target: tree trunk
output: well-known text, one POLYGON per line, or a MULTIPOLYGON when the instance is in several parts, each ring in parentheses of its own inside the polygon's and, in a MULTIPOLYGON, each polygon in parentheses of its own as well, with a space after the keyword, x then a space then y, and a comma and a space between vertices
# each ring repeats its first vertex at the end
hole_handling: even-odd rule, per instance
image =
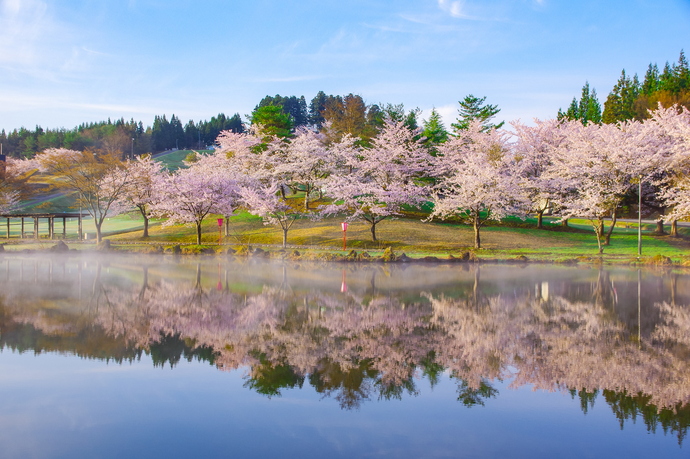
MULTIPOLYGON (((604 245, 609 247, 610 243, 610 240, 611 236, 616 224, 617 218, 617 216, 615 210, 612 214, 611 219, 611 225, 609 229, 606 234, 604 245)), ((603 228, 603 221, 602 223, 602 230, 603 228)))
POLYGON ((568 219, 563 219, 561 223, 562 226, 564 227, 568 227, 568 219))
POLYGON ((603 218, 599 218, 598 221, 597 219, 598 223, 596 226, 596 229, 598 238, 603 239, 604 233, 604 225, 603 218))
POLYGON ((595 232, 597 239, 598 248, 598 252, 600 255, 604 253, 604 248, 602 243, 603 223, 603 219, 599 217, 594 225, 595 232))
POLYGON ((143 238, 148 238, 149 236, 148 230, 149 222, 149 218, 147 217, 146 206, 144 205, 138 205, 135 207, 137 207, 141 214, 144 221, 143 238))
POLYGON ((474 236, 474 247, 477 249, 481 248, 480 233, 480 226, 479 217, 480 216, 476 215, 473 220, 474 236))
POLYGON ((543 229, 543 215, 545 210, 541 210, 537 212, 537 229, 543 229))
POLYGON ((287 245, 287 237, 289 229, 287 228, 283 228, 283 243, 282 245, 284 249, 287 245))
POLYGON ((670 235, 673 237, 678 237, 678 233, 677 220, 673 220, 671 223, 671 228, 670 235))
POLYGON ((96 242, 98 243, 102 242, 102 234, 101 229, 102 225, 102 221, 99 222, 98 219, 94 219, 94 221, 96 229, 96 242))
POLYGON ((305 186, 304 208, 305 211, 309 211, 309 205, 310 187, 308 184, 307 186, 305 186))
POLYGON ((202 222, 201 221, 200 221, 196 223, 197 241, 197 245, 201 245, 202 224, 202 222))
POLYGON ((376 224, 379 223, 375 221, 375 218, 371 223, 370 232, 371 230, 372 237, 372 241, 376 242, 377 241, 376 234, 376 224))
POLYGON ((665 234, 664 229, 664 223, 663 219, 660 219, 656 221, 656 227, 655 234, 658 235, 663 235, 665 234))

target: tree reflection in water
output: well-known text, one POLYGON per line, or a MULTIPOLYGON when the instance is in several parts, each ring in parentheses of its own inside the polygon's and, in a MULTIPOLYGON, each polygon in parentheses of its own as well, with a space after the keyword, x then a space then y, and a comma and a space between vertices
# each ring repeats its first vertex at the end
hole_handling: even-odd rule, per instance
POLYGON ((467 407, 481 406, 499 394, 493 381, 510 381, 510 386, 567 392, 579 399, 585 415, 601 395, 622 425, 641 417, 650 431, 673 432, 682 442, 690 422, 690 364, 687 358, 690 345, 690 284, 688 276, 645 273, 638 278, 636 271, 582 270, 564 271, 561 277, 547 278, 554 273, 487 268, 391 267, 377 266, 338 268, 281 265, 269 280, 269 267, 258 267, 265 279, 233 282, 256 268, 248 264, 196 263, 176 271, 149 261, 138 267, 121 261, 99 262, 61 261, 60 269, 49 268, 49 290, 44 294, 35 287, 46 260, 8 260, 0 278, 0 345, 20 351, 57 351, 120 362, 140 358, 143 352, 150 354, 155 366, 175 366, 181 359, 206 361, 222 370, 247 369, 245 387, 269 397, 279 397, 285 389, 303 388, 305 381, 325 397, 332 397, 345 409, 358 409, 366 400, 388 400, 417 395, 419 378, 426 377, 433 387, 444 372, 456 381, 458 400, 467 407), (432 278, 438 280, 425 289, 412 286, 389 287, 397 275, 409 280, 432 278), (28 280, 23 271, 34 262, 34 277, 28 280), (11 270, 22 261, 21 279, 11 270), (638 281, 642 287, 640 310, 637 305, 638 281), (305 281, 292 282, 299 274, 305 281))

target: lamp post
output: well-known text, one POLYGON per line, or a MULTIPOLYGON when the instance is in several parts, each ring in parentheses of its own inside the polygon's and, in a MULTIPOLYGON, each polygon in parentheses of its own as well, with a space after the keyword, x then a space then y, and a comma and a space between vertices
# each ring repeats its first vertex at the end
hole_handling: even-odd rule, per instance
POLYGON ((641 257, 642 253, 641 228, 642 228, 641 208, 642 204, 642 177, 640 174, 639 178, 638 189, 638 258, 641 257))
POLYGON ((219 246, 222 242, 222 234, 223 218, 219 218, 217 219, 219 234, 219 241, 218 239, 219 246))
POLYGON ((341 226, 343 233, 343 251, 347 250, 346 249, 346 233, 348 225, 348 223, 347 222, 343 222, 342 221, 341 226))

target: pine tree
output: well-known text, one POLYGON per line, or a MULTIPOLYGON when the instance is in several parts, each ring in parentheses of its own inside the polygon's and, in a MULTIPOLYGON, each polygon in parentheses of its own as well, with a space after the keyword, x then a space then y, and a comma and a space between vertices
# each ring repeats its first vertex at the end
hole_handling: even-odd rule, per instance
POLYGON ((686 57, 683 50, 681 50, 678 61, 678 63, 673 69, 673 73, 675 78, 677 82, 676 85, 678 92, 690 89, 690 71, 686 57))
POLYGON ((557 120, 579 120, 585 125, 592 123, 600 124, 602 119, 601 108, 596 92, 594 88, 590 89, 589 83, 587 81, 582 89, 580 101, 574 97, 566 113, 559 109, 557 120))
POLYGON ((632 79, 627 76, 625 70, 623 70, 619 79, 604 103, 604 111, 602 117, 602 121, 608 124, 635 118, 635 102, 640 92, 640 83, 636 74, 632 79))
POLYGON ((659 90, 660 85, 659 76, 659 71, 657 65, 650 63, 644 78, 641 89, 641 93, 648 96, 659 90))
POLYGON ((504 123, 503 121, 496 125, 492 124, 490 121, 494 116, 500 112, 496 105, 485 104, 486 97, 479 98, 471 94, 459 101, 460 107, 458 110, 457 122, 450 125, 456 132, 466 130, 474 120, 479 120, 486 131, 492 128, 500 128, 504 123))
POLYGON ((320 128, 325 120, 323 116, 324 111, 329 97, 323 91, 319 91, 315 97, 311 101, 309 107, 309 123, 315 127, 320 128))
POLYGON ((443 124, 440 114, 433 108, 428 120, 423 120, 423 130, 422 135, 425 139, 424 143, 432 148, 445 142, 448 138, 448 133, 443 124))

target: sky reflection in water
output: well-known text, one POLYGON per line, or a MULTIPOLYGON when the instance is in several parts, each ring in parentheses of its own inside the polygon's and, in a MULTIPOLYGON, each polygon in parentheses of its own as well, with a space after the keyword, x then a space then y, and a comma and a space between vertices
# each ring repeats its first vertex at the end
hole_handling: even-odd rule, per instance
POLYGON ((0 260, 0 412, 2 457, 228 457, 371 457, 617 457, 684 457, 688 445, 678 446, 689 425, 690 373, 688 364, 690 276, 678 273, 557 267, 321 265, 155 258, 51 259, 4 255, 0 260))

